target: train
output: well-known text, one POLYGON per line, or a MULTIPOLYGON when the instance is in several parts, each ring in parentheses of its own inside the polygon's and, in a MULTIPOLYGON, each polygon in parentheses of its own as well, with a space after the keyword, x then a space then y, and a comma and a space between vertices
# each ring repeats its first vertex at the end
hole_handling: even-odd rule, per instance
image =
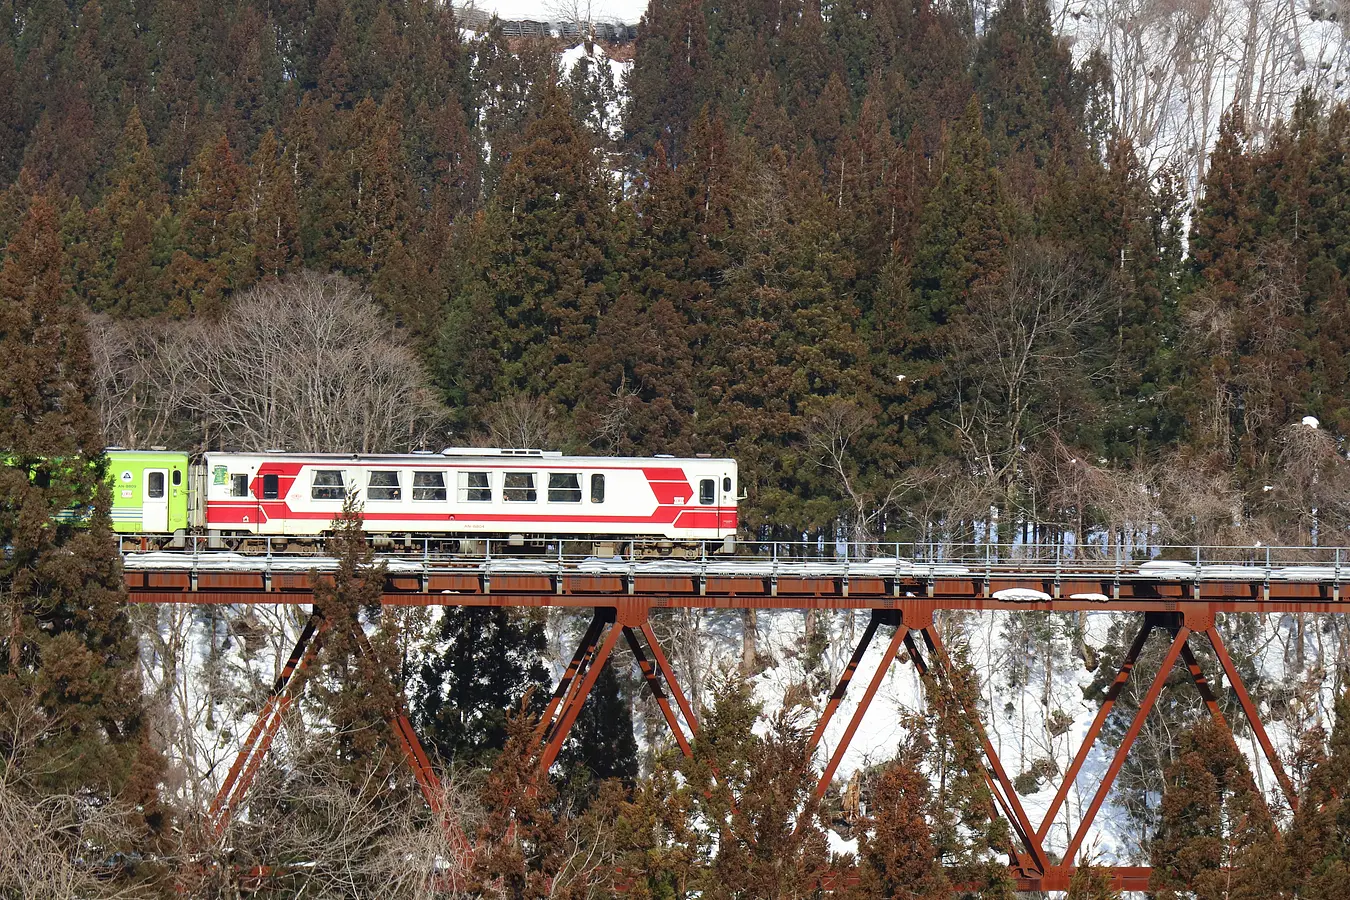
POLYGON ((645 555, 679 555, 680 549, 720 542, 723 552, 733 552, 738 526, 738 471, 733 459, 712 458, 568 456, 556 451, 491 448, 458 448, 396 455, 208 452, 198 455, 161 449, 135 450, 108 448, 108 476, 112 490, 112 524, 125 549, 173 549, 192 544, 237 551, 286 550, 321 545, 349 497, 360 503, 366 534, 381 549, 480 552, 487 540, 499 540, 517 551, 542 550, 564 541, 607 557, 624 549, 645 555))

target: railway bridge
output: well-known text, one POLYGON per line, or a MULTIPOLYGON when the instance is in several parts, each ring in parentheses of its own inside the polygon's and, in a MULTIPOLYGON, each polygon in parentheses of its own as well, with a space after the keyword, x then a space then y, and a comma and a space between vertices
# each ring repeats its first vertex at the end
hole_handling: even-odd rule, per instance
MULTIPOLYGON (((1289 807, 1297 808, 1297 794, 1220 631, 1220 615, 1227 613, 1350 613, 1350 596, 1343 595, 1350 552, 1337 548, 1151 548, 1141 560, 1122 550, 1056 547, 743 545, 736 556, 718 556, 716 547, 700 548, 691 559, 594 558, 564 555, 511 556, 511 546, 485 541, 478 556, 396 555, 381 558, 386 570, 383 603, 392 606, 556 607, 590 611, 590 623, 565 667, 537 730, 541 768, 550 768, 603 666, 623 638, 682 753, 690 754, 699 727, 693 707, 650 622, 652 610, 674 608, 867 610, 871 615, 808 743, 813 754, 851 688, 868 649, 879 634, 886 644, 880 663, 867 680, 841 739, 825 762, 815 792, 824 795, 865 714, 902 649, 933 689, 946 690, 951 663, 935 614, 947 610, 1032 612, 1097 611, 1140 614, 1139 626, 1099 709, 1039 822, 1029 816, 990 738, 980 709, 967 707, 965 715, 983 753, 983 774, 998 809, 1016 839, 1007 862, 1020 890, 1065 890, 1091 828, 1165 683, 1180 660, 1212 716, 1223 719, 1218 697, 1227 690, 1236 698, 1289 807), (1068 817, 1067 801, 1151 633, 1157 629, 1171 639, 1159 669, 1136 674, 1150 684, 1102 778, 1085 786, 1091 797, 1064 847, 1053 851, 1046 840, 1052 826, 1068 817), (1207 641, 1222 671, 1205 673, 1191 645, 1207 641)), ((182 551, 124 553, 124 575, 132 603, 312 605, 312 583, 337 565, 330 557, 269 553, 250 556, 192 548, 182 551)), ((244 801, 251 779, 281 723, 293 677, 314 653, 318 619, 312 613, 210 810, 209 824, 217 835, 244 801)), ((390 710, 393 729, 429 802, 440 812, 436 774, 404 711, 390 710)), ((1143 890, 1149 882, 1148 867, 1108 868, 1118 890, 1143 890)))

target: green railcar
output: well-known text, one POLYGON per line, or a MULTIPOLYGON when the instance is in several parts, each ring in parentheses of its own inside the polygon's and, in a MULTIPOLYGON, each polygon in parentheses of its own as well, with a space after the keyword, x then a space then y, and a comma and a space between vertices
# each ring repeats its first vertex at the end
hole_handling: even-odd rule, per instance
POLYGON ((114 531, 123 534, 145 534, 162 535, 186 531, 189 523, 189 459, 188 454, 162 451, 108 450, 108 477, 112 491, 111 515, 114 531))

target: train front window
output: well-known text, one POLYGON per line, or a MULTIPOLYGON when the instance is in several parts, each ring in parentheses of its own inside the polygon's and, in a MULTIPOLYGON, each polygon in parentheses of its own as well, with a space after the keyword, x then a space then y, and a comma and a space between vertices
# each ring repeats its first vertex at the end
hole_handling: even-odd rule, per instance
POLYGON ((263 476, 263 500, 275 500, 279 498, 279 476, 275 474, 268 474, 263 476))
POLYGON ((732 480, 729 475, 723 477, 722 489, 725 494, 731 494, 732 490, 732 480))
POLYGON ((247 497, 249 494, 249 480, 247 474, 231 474, 231 484, 230 497, 247 497))
POLYGON ((311 498, 317 500, 345 500, 346 493, 342 470, 314 470, 311 491, 311 498))
POLYGON ((152 499, 159 499, 164 497, 165 493, 165 477, 163 472, 154 471, 148 474, 147 491, 147 496, 152 499))
POLYGON ((446 501, 447 493, 443 473, 438 471, 423 471, 414 473, 412 497, 413 501, 446 501))
POLYGON ((504 478, 504 500, 508 502, 537 502, 537 492, 535 486, 535 474, 531 472, 506 472, 504 478))
POLYGON ((463 471, 458 473, 458 501, 463 502, 492 502, 492 493, 490 483, 490 473, 482 471, 463 471))
POLYGON ((595 503, 603 503, 605 498, 605 476, 602 474, 592 474, 590 481, 590 502, 595 503))
POLYGON ((552 503, 556 502, 565 503, 580 503, 582 499, 582 493, 579 475, 574 473, 550 473, 548 487, 548 501, 552 503))
POLYGON ((401 488, 398 471, 371 471, 369 475, 367 491, 367 499, 374 501, 401 501, 401 488))
POLYGON ((699 483, 699 503, 703 505, 712 505, 715 501, 715 479, 702 479, 699 483))

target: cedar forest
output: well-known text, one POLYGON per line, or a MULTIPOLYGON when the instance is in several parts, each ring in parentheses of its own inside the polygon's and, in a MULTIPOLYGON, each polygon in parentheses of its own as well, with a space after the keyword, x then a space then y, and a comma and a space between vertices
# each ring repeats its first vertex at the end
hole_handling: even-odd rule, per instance
MULTIPOLYGON (((837 790, 816 806, 801 705, 759 720, 752 657, 707 684, 695 754, 687 760, 637 725, 647 715, 620 666, 606 666, 551 779, 536 780, 528 742, 549 681, 547 618, 499 609, 379 610, 379 570, 350 509, 332 541, 343 568, 315 592, 328 625, 286 740, 260 769, 253 802, 221 846, 199 833, 208 773, 195 772, 172 684, 154 674, 177 652, 163 615, 126 605, 100 466, 39 478, 51 459, 100 458, 105 443, 380 452, 476 442, 612 454, 711 453, 740 461, 745 538, 967 541, 1340 544, 1350 523, 1350 234, 1350 109, 1306 92, 1275 128, 1249 135, 1242 108, 1229 109, 1195 197, 1176 170, 1150 171, 1112 128, 1109 62, 1096 54, 1075 62, 1042 0, 1008 0, 978 26, 969 8, 920 0, 651 0, 624 85, 601 53, 559 72, 558 41, 462 33, 449 6, 417 0, 7 0, 0 43, 0 448, 0 891, 2 897, 265 896, 792 898, 837 891, 858 897, 1012 896, 1000 855, 1007 847, 954 702, 937 699, 906 722, 906 739, 864 779, 867 815, 844 822, 837 790), (301 309, 380 348, 361 361, 314 353, 296 366, 387 388, 388 415, 345 424, 338 408, 276 408, 266 431, 231 431, 248 379, 284 374, 228 370, 252 340, 273 341, 301 309), (400 688, 445 777, 448 805, 477 848, 470 859, 429 812, 389 742, 384 716, 400 688), (832 857, 827 826, 858 839, 857 858, 832 857), (94 510, 87 527, 57 517, 74 505, 94 510)), ((1158 898, 1342 898, 1350 879, 1350 693, 1323 727, 1305 728, 1295 772, 1304 800, 1296 815, 1266 808, 1244 756, 1190 707, 1159 710, 1171 729, 1124 783, 1158 898)), ((255 640, 248 614, 211 610, 184 626, 209 631, 211 653, 255 640)), ((1344 693, 1350 634, 1332 618, 1308 625, 1337 649, 1323 677, 1344 693)), ((1006 641, 1068 647, 1075 624, 1048 614, 1006 641)), ((260 693, 210 706, 205 729, 246 728, 260 693)), ((1110 898, 1111 887, 1084 866, 1069 896, 1110 898)), ((956 681, 979 697, 977 668, 962 654, 956 681)), ((819 647, 803 647, 806 673, 824 685, 819 647)), ((1257 623, 1248 623, 1242 665, 1254 666, 1257 623)), ((200 675, 215 689, 224 663, 209 655, 200 675)))

